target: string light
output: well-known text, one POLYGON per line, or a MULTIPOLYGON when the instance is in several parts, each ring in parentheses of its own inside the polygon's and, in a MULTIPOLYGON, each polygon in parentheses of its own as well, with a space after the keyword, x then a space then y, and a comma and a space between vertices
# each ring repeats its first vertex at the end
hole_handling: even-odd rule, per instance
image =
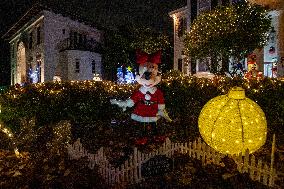
MULTIPOLYGON (((27 93, 32 94, 38 94, 38 96, 42 95, 44 99, 49 97, 58 98, 64 97, 75 90, 79 91, 87 91, 90 93, 95 92, 96 96, 102 100, 109 101, 109 97, 128 96, 140 86, 137 84, 126 85, 124 84, 120 85, 109 81, 72 81, 68 82, 60 82, 40 83, 24 86, 16 85, 0 95, 0 101, 2 97, 5 99, 0 106, 0 113, 6 112, 4 103, 21 103, 21 100, 27 100, 26 97, 27 93)), ((181 89, 186 89, 191 86, 202 92, 210 92, 211 88, 216 89, 218 93, 225 94, 234 83, 236 79, 219 76, 214 77, 210 79, 192 77, 183 75, 180 73, 169 72, 171 73, 164 74, 160 86, 170 89, 180 85, 181 89)), ((249 89, 250 94, 256 95, 262 93, 268 89, 271 90, 275 90, 283 87, 283 81, 276 79, 263 78, 259 80, 254 79, 250 80, 239 80, 239 85, 246 89, 249 89)), ((254 125, 260 123, 262 118, 256 116, 255 120, 246 120, 248 125, 254 125)), ((1 131, 6 133, 9 138, 13 139, 13 133, 6 129, 3 131, 4 126, 0 124, 0 129, 1 131)), ((251 139, 254 143, 257 141, 265 141, 265 136, 260 136, 256 139, 251 139)), ((172 91, 170 90, 170 98, 176 98, 171 94, 180 95, 178 91, 172 91)), ((235 108, 235 104, 230 104, 229 108, 223 112, 230 111, 235 108)), ((242 139, 235 139, 237 140, 232 142, 242 144, 242 139)), ((209 115, 212 119, 215 115, 212 111, 209 115)), ((194 102, 197 99, 191 98, 187 100, 194 102)), ((231 126, 236 124, 236 120, 233 119, 231 126)), ((247 109, 247 112, 251 110, 250 106, 243 109, 247 109)), ((221 116, 221 121, 225 120, 225 116, 221 116)), ((220 139, 225 139, 225 142, 230 141, 224 137, 220 139)), ((242 128, 237 128, 240 133, 242 128)), ((205 133, 211 133, 211 131, 205 131, 205 133)), ((255 129, 259 129, 257 125, 255 129)), ((215 135, 217 138, 217 134, 215 131, 215 135)), ((233 152, 233 149, 228 151, 233 152)), ((34 100, 33 98, 28 100, 34 100)), ((222 103, 220 107, 222 108, 222 103)))

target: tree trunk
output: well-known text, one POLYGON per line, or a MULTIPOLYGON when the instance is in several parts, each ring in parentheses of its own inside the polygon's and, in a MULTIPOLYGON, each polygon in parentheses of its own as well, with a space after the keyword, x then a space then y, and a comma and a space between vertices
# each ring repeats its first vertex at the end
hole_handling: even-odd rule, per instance
POLYGON ((222 66, 220 72, 222 75, 226 73, 227 72, 229 72, 229 58, 225 56, 223 57, 222 58, 222 66))
POLYGON ((212 55, 211 58, 210 72, 214 74, 217 74, 218 70, 218 59, 216 55, 212 55))

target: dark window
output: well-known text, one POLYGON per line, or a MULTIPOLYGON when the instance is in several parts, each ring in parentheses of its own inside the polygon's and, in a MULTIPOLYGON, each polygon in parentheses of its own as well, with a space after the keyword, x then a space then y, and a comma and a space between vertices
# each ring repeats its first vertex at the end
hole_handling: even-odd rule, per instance
POLYGON ((79 44, 82 44, 83 42, 83 38, 82 34, 79 34, 79 44))
POLYGON ((80 61, 81 60, 77 59, 75 61, 75 73, 79 73, 80 71, 80 61))
POLYGON ((228 6, 230 3, 230 1, 228 0, 222 0, 221 3, 223 6, 228 6))
POLYGON ((83 42, 85 46, 87 43, 87 36, 85 35, 83 35, 83 42))
POLYGON ((74 32, 74 44, 77 44, 78 42, 78 37, 77 39, 78 33, 76 32, 74 32))
POLYGON ((232 0, 232 4, 240 2, 242 0, 232 0))
POLYGON ((178 59, 178 70, 182 72, 182 59, 178 59))
POLYGON ((37 44, 40 44, 41 42, 41 27, 37 27, 37 44))
POLYGON ((196 73, 196 60, 193 58, 190 59, 191 67, 191 73, 194 74, 196 73))
POLYGON ((191 3, 191 24, 195 18, 196 20, 197 14, 197 0, 192 0, 191 3))
POLYGON ((11 46, 11 50, 12 58, 16 57, 15 56, 15 48, 13 43, 11 46))
POLYGON ((182 18, 179 20, 178 31, 178 36, 181 37, 185 34, 186 30, 186 24, 187 26, 186 19, 187 18, 182 18))
POLYGON ((96 64, 95 60, 92 60, 92 73, 96 73, 96 64))
POLYGON ((69 36, 70 46, 73 47, 74 45, 73 37, 73 33, 74 32, 70 31, 69 36))
POLYGON ((29 35, 29 49, 32 49, 33 45, 33 33, 32 31, 29 35))
POLYGON ((66 30, 64 29, 62 29, 62 33, 65 34, 66 30))
POLYGON ((216 7, 218 6, 218 0, 211 0, 211 8, 212 10, 216 7))

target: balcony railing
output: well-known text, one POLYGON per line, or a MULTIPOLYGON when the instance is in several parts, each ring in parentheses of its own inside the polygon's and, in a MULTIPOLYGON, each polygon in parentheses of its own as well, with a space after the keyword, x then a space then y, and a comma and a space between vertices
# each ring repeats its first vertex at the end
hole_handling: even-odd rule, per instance
POLYGON ((102 48, 101 44, 96 41, 92 40, 90 40, 79 42, 74 42, 76 41, 69 39, 71 38, 67 38, 59 43, 58 48, 61 53, 61 51, 70 50, 76 50, 89 51, 98 53, 102 53, 102 48))

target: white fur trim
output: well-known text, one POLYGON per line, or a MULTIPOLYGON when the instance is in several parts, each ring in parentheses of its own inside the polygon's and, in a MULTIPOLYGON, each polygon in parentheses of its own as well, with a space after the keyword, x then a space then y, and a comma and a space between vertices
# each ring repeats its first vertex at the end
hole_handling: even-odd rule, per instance
POLYGON ((158 118, 156 117, 144 117, 137 115, 133 113, 131 115, 131 119, 132 119, 139 122, 156 122, 158 118))
POLYGON ((165 104, 158 104, 158 109, 161 110, 165 109, 165 104))
POLYGON ((143 94, 147 94, 145 93, 150 92, 152 94, 154 94, 156 92, 157 88, 158 87, 153 87, 147 88, 143 86, 142 85, 139 89, 143 94))

